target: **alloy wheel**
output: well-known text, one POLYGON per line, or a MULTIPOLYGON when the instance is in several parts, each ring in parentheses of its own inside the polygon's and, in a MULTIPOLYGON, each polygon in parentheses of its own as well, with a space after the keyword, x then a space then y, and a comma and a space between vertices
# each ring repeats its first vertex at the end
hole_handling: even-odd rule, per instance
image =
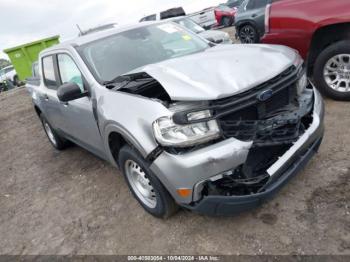
POLYGON ((245 43, 250 44, 255 42, 255 38, 256 34, 255 30, 252 26, 248 25, 245 25, 240 31, 239 36, 242 43, 245 43))
POLYGON ((350 54, 339 54, 329 59, 324 68, 324 72, 323 73, 325 80, 329 87, 338 92, 350 92, 350 54))

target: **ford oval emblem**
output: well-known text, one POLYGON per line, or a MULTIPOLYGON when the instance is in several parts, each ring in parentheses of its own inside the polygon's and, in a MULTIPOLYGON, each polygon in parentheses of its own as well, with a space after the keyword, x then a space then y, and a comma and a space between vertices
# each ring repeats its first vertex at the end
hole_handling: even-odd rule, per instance
POLYGON ((267 101, 269 99, 273 96, 273 91, 271 89, 267 89, 269 90, 266 90, 262 92, 258 95, 258 99, 263 102, 263 101, 267 101))

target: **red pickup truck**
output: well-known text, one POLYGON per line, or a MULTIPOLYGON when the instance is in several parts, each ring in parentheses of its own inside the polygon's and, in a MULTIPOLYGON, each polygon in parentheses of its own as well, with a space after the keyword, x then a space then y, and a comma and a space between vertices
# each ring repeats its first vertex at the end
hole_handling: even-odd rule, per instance
POLYGON ((285 45, 297 49, 306 61, 309 76, 312 77, 317 87, 326 95, 338 100, 350 100, 350 0, 276 0, 272 0, 272 3, 266 7, 265 23, 266 31, 262 41, 264 43, 285 45))

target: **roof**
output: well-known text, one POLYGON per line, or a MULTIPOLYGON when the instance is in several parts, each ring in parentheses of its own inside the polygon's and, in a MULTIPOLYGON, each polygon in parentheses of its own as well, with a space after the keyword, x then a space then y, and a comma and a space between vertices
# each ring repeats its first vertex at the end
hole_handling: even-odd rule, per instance
POLYGON ((41 53, 44 53, 56 50, 63 49, 74 46, 79 46, 101 39, 123 32, 128 31, 134 29, 145 27, 149 25, 156 24, 160 24, 165 22, 163 21, 159 21, 155 22, 153 21, 151 22, 145 22, 133 24, 125 25, 119 25, 114 28, 96 32, 78 37, 71 40, 60 43, 42 51, 41 53))

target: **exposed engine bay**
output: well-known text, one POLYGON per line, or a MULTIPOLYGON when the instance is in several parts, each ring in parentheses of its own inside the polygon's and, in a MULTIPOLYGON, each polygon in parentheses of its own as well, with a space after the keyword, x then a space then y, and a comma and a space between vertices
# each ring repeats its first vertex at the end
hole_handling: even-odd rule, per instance
MULTIPOLYGON (((273 79, 248 91, 235 96, 209 102, 203 104, 201 109, 206 109, 212 111, 212 116, 206 120, 214 119, 218 122, 222 135, 216 140, 196 146, 182 148, 166 147, 162 149, 174 154, 183 154, 194 151, 221 140, 233 137, 239 140, 253 142, 246 161, 244 164, 213 179, 202 182, 200 186, 201 196, 212 195, 234 196, 255 194, 264 190, 264 186, 269 182, 271 176, 265 171, 279 159, 308 128, 312 122, 313 91, 307 88, 298 94, 296 84, 303 69, 292 66, 273 79)), ((159 82, 146 73, 138 73, 127 76, 122 76, 113 87, 114 90, 142 96, 157 100, 169 108, 174 102, 159 82)), ((185 107, 184 111, 177 108, 173 117, 175 123, 186 125, 192 122, 187 119, 188 114, 199 109, 189 109, 185 107)))

